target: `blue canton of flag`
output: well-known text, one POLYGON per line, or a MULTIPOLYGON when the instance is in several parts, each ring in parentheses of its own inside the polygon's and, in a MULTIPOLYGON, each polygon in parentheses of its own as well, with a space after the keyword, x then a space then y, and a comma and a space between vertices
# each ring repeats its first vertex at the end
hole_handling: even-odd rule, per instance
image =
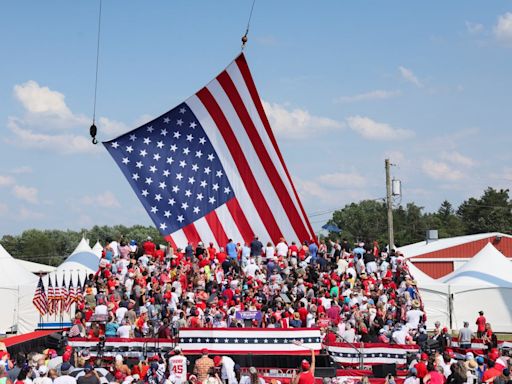
POLYGON ((204 130, 190 109, 183 103, 160 117, 141 127, 119 137, 114 141, 106 143, 106 147, 126 177, 155 224, 163 234, 172 233, 190 224, 225 203, 234 196, 230 183, 215 151, 204 130))

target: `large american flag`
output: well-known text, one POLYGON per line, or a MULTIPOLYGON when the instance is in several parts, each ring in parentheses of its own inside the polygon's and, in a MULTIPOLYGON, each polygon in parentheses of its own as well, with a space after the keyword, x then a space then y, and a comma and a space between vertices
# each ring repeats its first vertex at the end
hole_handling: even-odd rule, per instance
POLYGON ((48 300, 45 291, 44 285, 41 277, 40 277, 32 302, 42 317, 48 313, 48 300))
POLYGON ((236 241, 249 241, 257 234, 261 239, 277 242, 282 236, 289 241, 302 241, 316 238, 308 220, 276 142, 248 67, 245 57, 242 53, 210 83, 184 102, 156 119, 130 132, 104 143, 106 147, 124 174, 161 234, 170 235, 174 246, 184 247, 188 242, 211 241, 218 246, 224 246, 230 238, 236 241))

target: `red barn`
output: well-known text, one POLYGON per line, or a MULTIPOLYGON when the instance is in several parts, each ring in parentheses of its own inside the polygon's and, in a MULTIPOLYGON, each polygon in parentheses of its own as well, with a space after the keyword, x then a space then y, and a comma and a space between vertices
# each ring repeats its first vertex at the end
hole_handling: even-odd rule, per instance
POLYGON ((398 248, 398 250, 418 268, 433 278, 439 278, 448 274, 462 265, 482 249, 486 244, 490 242, 504 255, 512 260, 512 236, 505 234, 496 232, 470 235, 434 240, 423 241, 398 248))

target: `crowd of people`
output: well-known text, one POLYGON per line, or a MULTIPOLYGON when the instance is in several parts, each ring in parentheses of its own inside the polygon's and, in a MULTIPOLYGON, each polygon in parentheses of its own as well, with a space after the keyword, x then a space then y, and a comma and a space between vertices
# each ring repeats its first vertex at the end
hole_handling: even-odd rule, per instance
POLYGON ((101 336, 137 337, 156 336, 169 339, 179 328, 246 327, 287 328, 320 327, 324 334, 333 333, 337 339, 352 343, 356 341, 411 344, 426 333, 424 326, 425 316, 415 281, 409 272, 403 256, 394 251, 388 252, 376 243, 370 244, 359 243, 351 246, 348 241, 289 243, 282 239, 275 245, 269 242, 264 245, 256 236, 251 243, 237 244, 231 240, 223 247, 216 248, 211 244, 189 244, 183 249, 158 246, 149 238, 140 245, 135 241, 107 241, 98 272, 86 281, 85 299, 78 308, 71 336, 97 337, 101 336), (236 311, 261 311, 261 320, 250 322, 236 319, 236 311), (86 326, 94 315, 108 317, 105 324, 93 322, 91 327, 86 326))
MULTIPOLYGON (((496 348, 497 340, 482 311, 476 321, 478 335, 469 330, 469 322, 459 332, 460 348, 470 348, 472 336, 481 336, 491 352, 486 358, 468 353, 463 361, 455 361, 448 329, 437 323, 433 332, 427 333, 425 325, 426 317, 415 281, 401 253, 382 249, 377 242, 351 244, 347 241, 288 243, 282 238, 276 245, 269 242, 264 245, 256 236, 250 243, 237 244, 231 240, 223 247, 216 248, 211 244, 189 244, 183 249, 157 245, 149 238, 142 242, 107 239, 98 271, 89 276, 85 284, 84 299, 78 303, 74 322, 67 336, 93 338, 104 337, 154 337, 170 339, 182 328, 216 328, 247 327, 270 328, 320 328, 324 344, 366 342, 407 345, 418 344, 422 351, 410 364, 406 384, 472 384, 489 382, 509 384, 508 358, 499 354, 496 348), (239 310, 259 312, 258 320, 239 319, 236 315, 239 310), (432 349, 432 340, 437 340, 437 346, 432 349)), ((203 383, 208 384, 261 384, 265 382, 254 367, 243 373, 230 356, 209 356, 208 350, 201 351, 202 356, 190 365, 178 346, 173 353, 127 363, 120 354, 111 362, 100 358, 95 361, 86 349, 78 353, 68 346, 58 361, 58 365, 52 366, 55 350, 15 359, 1 357, 5 364, 0 364, 0 384, 97 384, 101 382, 163 384, 203 383), (101 368, 111 375, 101 377, 101 368)), ((311 359, 303 361, 291 384, 313 384, 315 380, 315 357, 313 352, 311 359)), ((387 384, 394 384, 394 377, 387 377, 387 384)), ((341 378, 333 378, 333 382, 340 382, 341 378)))

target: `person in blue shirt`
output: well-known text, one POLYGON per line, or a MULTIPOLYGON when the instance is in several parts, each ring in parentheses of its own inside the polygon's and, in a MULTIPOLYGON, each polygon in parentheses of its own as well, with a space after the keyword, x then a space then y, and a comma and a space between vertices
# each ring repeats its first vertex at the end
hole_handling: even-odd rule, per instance
POLYGON ((226 252, 228 256, 231 260, 236 260, 237 258, 237 250, 236 245, 231 238, 229 240, 226 246, 226 252))
POLYGON ((313 241, 308 245, 310 256, 311 254, 311 262, 312 264, 316 263, 317 260, 318 248, 317 244, 313 241))

